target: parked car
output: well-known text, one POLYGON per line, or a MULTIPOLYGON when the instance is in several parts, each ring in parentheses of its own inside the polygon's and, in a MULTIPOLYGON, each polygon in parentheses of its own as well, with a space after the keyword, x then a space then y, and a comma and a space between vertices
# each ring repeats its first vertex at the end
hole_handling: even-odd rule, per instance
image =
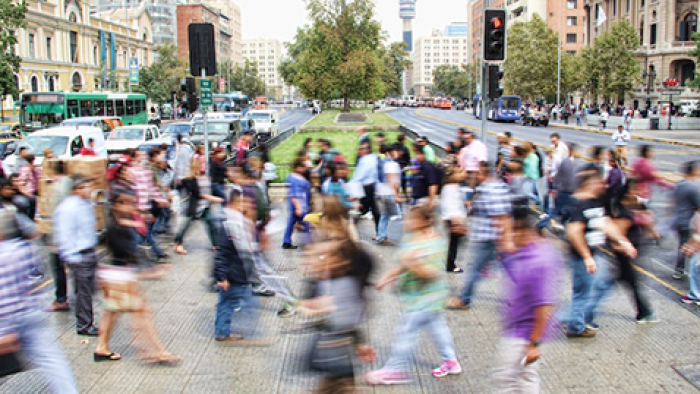
POLYGON ((15 152, 21 140, 16 138, 0 138, 0 160, 4 160, 8 156, 15 152))
POLYGON ((160 130, 161 137, 165 137, 168 136, 173 138, 171 139, 175 139, 177 135, 182 135, 184 138, 189 139, 191 135, 192 129, 192 124, 189 122, 178 122, 164 125, 160 130))
POLYGON ((157 127, 152 125, 142 125, 138 126, 124 126, 117 128, 111 133, 106 141, 107 150, 110 162, 115 161, 129 149, 136 149, 144 142, 152 140, 160 139, 160 133, 157 127))
POLYGON ((61 126, 87 126, 96 127, 102 129, 106 137, 113 130, 118 127, 123 126, 121 118, 117 117, 80 117, 64 120, 61 124, 61 126))
POLYGON ((531 126, 540 126, 547 127, 549 122, 549 114, 545 111, 541 111, 527 110, 527 108, 521 116, 521 124, 524 126, 530 125, 531 126))
MULTIPOLYGON (((92 126, 59 126, 54 128, 37 130, 25 138, 18 144, 17 148, 26 147, 35 157, 35 165, 39 166, 43 163, 44 157, 44 149, 50 148, 56 158, 69 158, 77 156, 81 148, 87 146, 89 140, 93 139, 95 143, 94 149, 98 157, 107 157, 107 151, 105 145, 103 130, 92 126)), ((17 158, 17 151, 15 151, 3 160, 3 168, 6 174, 11 174, 14 169, 17 158)))
MULTIPOLYGON (((207 131, 210 149, 220 147, 225 150, 227 156, 231 154, 235 142, 242 132, 241 120, 234 121, 220 120, 207 121, 207 131)), ((196 145, 202 145, 205 141, 204 126, 203 122, 198 122, 193 124, 192 135, 189 141, 196 145)))

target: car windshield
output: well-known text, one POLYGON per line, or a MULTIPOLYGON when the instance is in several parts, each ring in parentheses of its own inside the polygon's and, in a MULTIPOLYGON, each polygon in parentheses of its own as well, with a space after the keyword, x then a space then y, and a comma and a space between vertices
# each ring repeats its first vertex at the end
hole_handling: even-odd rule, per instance
POLYGON ((12 126, 10 125, 0 125, 0 131, 11 131, 12 126))
MULTIPOLYGON (((208 134, 225 135, 229 133, 229 123, 222 123, 208 122, 207 126, 208 134)), ((193 135, 204 135, 203 124, 195 124, 193 127, 193 135)))
POLYGON ((136 128, 117 128, 111 132, 109 136, 109 140, 144 140, 144 129, 136 128))
POLYGON ((166 126, 162 131, 162 134, 169 133, 167 134, 178 135, 188 135, 191 129, 191 126, 187 124, 174 124, 166 126))
POLYGON ((20 145, 20 147, 26 147, 34 156, 43 156, 45 148, 50 148, 56 156, 59 156, 65 154, 68 140, 68 137, 62 136, 29 136, 24 139, 20 145))
POLYGON ((258 121, 267 122, 271 121, 270 120, 271 115, 267 113, 249 113, 249 118, 258 121))

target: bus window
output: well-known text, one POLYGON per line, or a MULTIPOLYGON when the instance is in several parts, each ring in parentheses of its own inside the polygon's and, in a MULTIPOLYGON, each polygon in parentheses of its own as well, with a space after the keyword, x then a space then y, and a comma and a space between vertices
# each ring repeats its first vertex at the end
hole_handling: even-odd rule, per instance
POLYGON ((72 118, 79 117, 79 113, 78 102, 77 100, 68 100, 67 103, 68 108, 68 112, 67 116, 69 119, 72 118))
POLYGON ((106 116, 115 116, 115 114, 114 101, 110 100, 108 100, 105 102, 106 106, 106 116))
POLYGON ((116 101, 115 99, 116 112, 116 116, 123 117, 126 115, 125 110, 124 104, 124 100, 118 99, 116 101))
POLYGON ((139 114, 143 113, 146 109, 146 101, 142 99, 138 99, 140 100, 136 100, 137 104, 137 112, 135 113, 139 114))
POLYGON ((134 100, 126 100, 126 115, 134 115, 135 113, 135 104, 134 100))
POLYGON ((106 116, 105 101, 101 100, 97 100, 95 101, 94 102, 94 110, 95 116, 106 116))
POLYGON ((80 103, 80 116, 83 117, 89 116, 93 116, 92 105, 92 101, 90 100, 81 100, 80 103))

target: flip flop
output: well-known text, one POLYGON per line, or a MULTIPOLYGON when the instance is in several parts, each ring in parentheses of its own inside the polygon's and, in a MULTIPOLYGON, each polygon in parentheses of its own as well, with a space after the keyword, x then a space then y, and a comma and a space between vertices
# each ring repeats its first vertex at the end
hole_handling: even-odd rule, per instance
POLYGON ((165 366, 175 366, 183 361, 183 359, 177 356, 170 354, 167 354, 156 357, 143 359, 143 362, 147 364, 155 364, 165 366))
POLYGON ((95 353, 93 354, 94 360, 95 362, 108 361, 116 361, 121 360, 121 355, 117 353, 113 352, 109 353, 111 354, 101 354, 95 353))

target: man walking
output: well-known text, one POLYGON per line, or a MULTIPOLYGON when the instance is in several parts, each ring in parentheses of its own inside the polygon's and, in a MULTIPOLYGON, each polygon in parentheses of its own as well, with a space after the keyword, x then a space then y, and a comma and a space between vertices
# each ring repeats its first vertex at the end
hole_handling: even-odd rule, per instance
POLYGON ((417 162, 417 166, 413 171, 413 199, 418 202, 423 199, 427 199, 426 205, 429 209, 433 209, 437 200, 440 183, 438 171, 433 163, 428 160, 425 147, 417 143, 414 146, 415 158, 417 162))
POLYGON ((74 277, 76 296, 76 327, 79 335, 97 336, 98 330, 94 321, 93 304, 92 296, 95 290, 95 276, 97 265, 97 258, 95 249, 97 244, 95 211, 90 200, 91 194, 90 180, 80 174, 71 176, 72 184, 72 190, 71 195, 65 198, 56 209, 53 216, 54 236, 60 259, 71 268, 74 277))
POLYGON ((371 211, 375 224, 375 231, 378 231, 380 217, 380 213, 377 205, 375 193, 377 184, 379 180, 378 172, 379 161, 377 155, 371 153, 370 143, 362 143, 358 149, 358 164, 355 172, 353 176, 352 181, 362 184, 364 189, 364 196, 360 201, 361 208, 359 214, 364 215, 371 211))
POLYGON ((674 193, 674 200, 676 208, 675 228, 677 232, 679 240, 679 250, 673 279, 681 279, 685 276, 686 266, 686 257, 681 251, 682 246, 690 240, 692 234, 691 223, 694 215, 700 214, 700 166, 697 161, 692 161, 687 163, 683 167, 684 179, 677 183, 674 193))
POLYGON ((453 309, 470 309, 476 284, 482 276, 482 271, 487 264, 496 260, 497 252, 513 252, 511 220, 510 216, 512 211, 511 202, 512 198, 509 187, 494 175, 492 168, 488 162, 482 162, 477 178, 477 185, 472 207, 469 236, 470 264, 470 272, 463 287, 459 298, 454 298, 449 301, 448 308, 453 309))
POLYGON ((390 222, 392 216, 396 216, 400 213, 399 204, 402 202, 399 194, 401 170, 396 160, 399 154, 398 148, 394 145, 390 146, 382 145, 380 149, 385 158, 381 160, 382 171, 380 171, 380 176, 379 183, 377 188, 378 202, 381 215, 378 227, 376 242, 380 245, 387 246, 391 246, 395 245, 388 239, 388 230, 390 222))
POLYGON ((619 125, 616 131, 612 134, 611 138, 614 142, 615 147, 615 151, 618 157, 621 161, 626 167, 628 164, 627 151, 628 144, 630 139, 631 139, 630 132, 621 125, 619 125))
MULTIPOLYGON (((169 206, 168 200, 164 199, 160 191, 156 186, 155 175, 150 167, 144 165, 145 152, 138 150, 133 153, 133 165, 129 168, 133 182, 134 191, 137 197, 137 207, 141 214, 145 218, 152 218, 152 214, 153 202, 161 208, 169 206)), ((160 248, 156 240, 153 230, 154 226, 154 222, 152 220, 148 227, 144 242, 148 243, 159 260, 164 260, 169 256, 160 248)))
POLYGON ((559 164, 555 174, 552 180, 554 190, 549 192, 555 199, 555 216, 560 215, 564 216, 566 210, 570 203, 571 196, 575 191, 577 186, 576 181, 577 168, 576 153, 577 148, 576 144, 570 143, 568 151, 568 157, 564 158, 559 164))
MULTIPOLYGON (((224 148, 218 147, 213 150, 210 161, 210 170, 209 175, 211 179, 212 190, 211 194, 224 200, 226 199, 224 188, 224 184, 226 179, 226 167, 224 163, 225 157, 224 148)), ((241 149, 244 149, 239 147, 236 154, 237 159, 238 159, 241 149)), ((245 158, 244 158, 241 165, 245 162, 245 158)), ((243 157, 246 157, 244 153, 243 157)))
POLYGON ((463 134, 463 139, 466 145, 461 150, 458 157, 458 163, 467 173, 467 185, 472 188, 475 186, 475 180, 480 168, 480 163, 488 161, 488 150, 485 144, 477 138, 472 131, 465 131, 463 134))

